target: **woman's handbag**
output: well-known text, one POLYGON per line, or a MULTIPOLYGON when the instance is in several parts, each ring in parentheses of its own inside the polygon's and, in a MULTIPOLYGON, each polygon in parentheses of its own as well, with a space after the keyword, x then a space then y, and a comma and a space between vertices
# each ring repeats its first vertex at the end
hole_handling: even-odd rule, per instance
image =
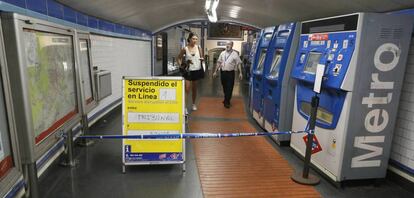
POLYGON ((189 70, 190 60, 187 60, 186 62, 185 58, 183 58, 184 60, 183 59, 181 66, 180 64, 179 70, 183 77, 185 77, 189 75, 190 74, 189 70))
POLYGON ((204 73, 206 70, 206 65, 204 60, 201 60, 201 66, 203 70, 204 73))

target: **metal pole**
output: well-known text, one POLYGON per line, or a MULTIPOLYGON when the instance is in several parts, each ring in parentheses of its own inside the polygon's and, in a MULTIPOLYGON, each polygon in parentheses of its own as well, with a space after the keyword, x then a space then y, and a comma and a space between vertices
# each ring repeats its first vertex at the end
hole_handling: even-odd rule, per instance
POLYGON ((200 42, 201 48, 203 52, 204 57, 201 58, 204 58, 205 68, 206 66, 205 70, 207 71, 209 66, 208 63, 209 63, 207 59, 207 56, 208 52, 206 51, 205 40, 205 29, 206 27, 205 22, 201 22, 201 29, 200 34, 201 32, 201 37, 200 42))
POLYGON ((77 163, 76 162, 73 157, 73 132, 71 128, 67 133, 66 142, 66 152, 64 158, 64 160, 60 163, 62 166, 71 167, 75 167, 77 163))
POLYGON ((206 25, 205 27, 205 22, 201 22, 201 26, 200 35, 201 33, 200 37, 201 35, 200 44, 203 51, 205 50, 205 29, 206 25))
POLYGON ((319 104, 319 98, 318 96, 314 96, 312 97, 311 108, 311 113, 310 118, 309 129, 310 133, 308 133, 308 139, 306 147, 306 151, 305 155, 303 173, 303 178, 308 178, 309 174, 310 160, 311 158, 314 132, 315 129, 317 109, 319 104))
POLYGON ((36 162, 31 163, 22 165, 24 166, 25 176, 26 174, 25 178, 29 181, 27 181, 28 185, 26 193, 26 197, 34 198, 38 198, 39 196, 38 186, 38 182, 37 171, 36 162))
MULTIPOLYGON (((82 127, 82 131, 84 135, 89 135, 89 123, 88 119, 87 114, 83 114, 85 115, 82 115, 82 119, 81 123, 82 127)), ((83 147, 87 147, 93 145, 94 143, 94 141, 89 139, 82 139, 76 144, 83 147)))
POLYGON ((296 173, 290 177, 292 180, 300 184, 309 185, 315 185, 319 183, 320 179, 317 177, 311 174, 309 174, 310 166, 312 151, 313 139, 316 122, 317 115, 317 111, 319 104, 319 97, 316 95, 312 97, 311 106, 310 118, 309 125, 309 129, 308 138, 306 146, 306 150, 305 154, 304 165, 302 174, 300 173, 296 173))

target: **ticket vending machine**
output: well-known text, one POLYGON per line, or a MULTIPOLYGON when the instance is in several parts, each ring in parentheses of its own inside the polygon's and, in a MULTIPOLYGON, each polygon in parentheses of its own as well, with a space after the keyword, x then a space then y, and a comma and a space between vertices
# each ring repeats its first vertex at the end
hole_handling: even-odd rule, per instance
POLYGON ((249 56, 249 60, 251 63, 250 69, 249 72, 249 94, 248 92, 249 98, 248 105, 249 103, 249 113, 251 113, 252 115, 253 109, 253 87, 253 77, 252 75, 255 64, 255 59, 259 41, 264 31, 264 30, 259 31, 256 36, 253 40, 252 47, 249 56))
MULTIPOLYGON (((311 99, 314 95, 313 88, 315 73, 318 64, 326 65, 321 90, 319 108, 317 112, 317 117, 311 163, 324 174, 337 183, 346 180, 384 178, 386 173, 396 117, 411 35, 413 21, 410 17, 368 13, 357 13, 348 15, 302 22, 301 27, 301 33, 299 45, 291 76, 297 80, 292 128, 295 131, 303 130, 307 124, 311 107, 311 99)), ((303 156, 305 152, 305 134, 293 134, 291 138, 291 147, 298 153, 303 156)))
MULTIPOLYGON (((294 90, 294 83, 290 76, 292 65, 295 55, 299 34, 299 28, 296 28, 297 23, 286 23, 288 24, 279 25, 269 46, 268 49, 265 62, 265 75, 263 91, 263 100, 264 128, 268 131, 287 131, 291 129, 291 123, 293 110, 294 90)), ((272 136, 278 144, 290 140, 290 135, 286 134, 287 135, 278 135, 272 136)))
POLYGON ((19 197, 23 195, 24 191, 24 185, 19 152, 17 136, 12 107, 12 101, 9 84, 10 79, 8 75, 5 58, 3 44, 3 37, 0 23, 0 197, 19 197))
MULTIPOLYGON (((264 30, 263 29, 260 33, 258 32, 252 42, 252 45, 249 56, 249 60, 252 64, 253 66, 254 64, 254 59, 255 59, 258 46, 258 43, 260 39, 262 34, 263 34, 264 30)), ((252 71, 249 72, 252 73, 252 71)))
POLYGON ((258 43, 258 44, 254 60, 253 68, 252 73, 252 93, 251 91, 252 97, 252 113, 253 117, 258 123, 262 127, 264 127, 263 108, 263 85, 264 79, 263 77, 264 73, 265 61, 268 47, 272 40, 275 27, 270 27, 265 29, 264 30, 258 43))

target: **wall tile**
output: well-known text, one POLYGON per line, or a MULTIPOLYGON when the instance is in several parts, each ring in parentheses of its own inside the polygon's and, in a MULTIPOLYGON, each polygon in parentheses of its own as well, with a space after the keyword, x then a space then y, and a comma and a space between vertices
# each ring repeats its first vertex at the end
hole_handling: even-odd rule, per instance
POLYGON ((98 20, 98 28, 102 30, 113 32, 115 32, 115 24, 105 20, 100 20, 102 19, 98 20))
POLYGON ((48 14, 49 16, 57 18, 62 19, 64 18, 63 11, 63 6, 60 4, 53 0, 47 0, 47 4, 48 14))
POLYGON ((88 26, 88 16, 79 12, 77 12, 77 22, 79 25, 88 26))
POLYGON ((73 23, 77 23, 76 18, 76 11, 69 7, 65 6, 63 7, 64 13, 64 20, 66 20, 73 23))
POLYGON ((99 29, 98 28, 98 19, 97 19, 94 17, 88 16, 88 27, 93 28, 99 29))
POLYGON ((392 159, 413 170, 414 169, 414 165, 411 160, 414 158, 414 42, 412 42, 410 49, 410 54, 408 58, 401 96, 400 99, 400 103, 395 130, 393 143, 392 150, 391 159, 392 159))
POLYGON ((26 0, 26 3, 27 9, 40 13, 47 15, 47 4, 46 0, 26 0))
POLYGON ((26 8, 26 0, 3 0, 3 1, 17 6, 22 8, 26 8))

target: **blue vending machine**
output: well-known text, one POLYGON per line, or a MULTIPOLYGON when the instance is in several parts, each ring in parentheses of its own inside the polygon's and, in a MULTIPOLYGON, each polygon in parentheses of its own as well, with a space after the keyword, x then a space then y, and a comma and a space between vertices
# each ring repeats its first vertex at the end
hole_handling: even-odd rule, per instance
POLYGON ((264 76, 263 78, 264 73, 265 61, 268 47, 272 40, 275 29, 275 27, 270 27, 265 29, 264 29, 262 34, 259 40, 257 45, 257 49, 255 54, 252 72, 251 95, 252 93, 252 113, 253 117, 258 123, 262 127, 264 127, 263 108, 263 88, 264 76))
MULTIPOLYGON (((294 83, 290 76, 292 65, 294 61, 295 53, 290 53, 296 51, 299 34, 299 28, 296 28, 297 24, 295 23, 286 23, 288 24, 279 25, 268 48, 265 64, 263 95, 264 101, 263 109, 264 119, 264 128, 268 131, 287 131, 291 129, 294 94, 294 83)), ((290 135, 286 134, 287 135, 276 135, 271 137, 279 144, 290 140, 290 135)))
MULTIPOLYGON (((347 180, 384 178, 386 174, 400 95, 408 53, 413 23, 412 18, 405 16, 396 16, 385 14, 363 13, 358 13, 347 15, 302 22, 299 44, 291 76, 296 79, 295 99, 292 128, 293 131, 300 131, 305 129, 309 117, 311 106, 311 99, 315 94, 313 90, 315 75, 318 65, 325 66, 321 91, 319 95, 320 100, 317 116, 311 163, 330 179, 336 182, 347 180)), ((305 152, 305 145, 308 137, 304 134, 291 134, 291 147, 298 153, 303 156, 305 152)))
POLYGON ((253 71, 253 67, 255 64, 255 58, 258 46, 259 41, 264 31, 264 29, 259 32, 261 33, 257 33, 256 38, 253 39, 253 42, 249 57, 249 61, 251 62, 251 66, 249 72, 249 94, 248 92, 249 99, 248 103, 249 105, 249 113, 252 114, 253 110, 253 77, 252 75, 253 71))

